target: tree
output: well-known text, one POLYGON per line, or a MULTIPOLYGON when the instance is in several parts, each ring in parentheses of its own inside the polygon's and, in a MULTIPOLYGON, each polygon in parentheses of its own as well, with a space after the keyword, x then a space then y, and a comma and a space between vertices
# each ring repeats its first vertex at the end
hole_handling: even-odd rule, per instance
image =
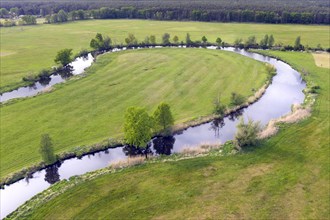
POLYGON ((213 102, 214 106, 213 113, 221 117, 223 116, 226 110, 226 106, 223 104, 222 104, 220 100, 220 95, 219 97, 215 99, 214 104, 213 102))
POLYGON ((92 39, 90 43, 90 47, 91 47, 96 50, 106 50, 111 48, 112 41, 110 37, 106 36, 107 37, 103 37, 102 34, 98 33, 97 33, 94 39, 92 39))
POLYGON ((54 151, 52 145, 52 141, 49 135, 50 134, 45 134, 41 135, 41 138, 39 152, 40 153, 43 160, 47 165, 54 163, 56 161, 56 157, 54 153, 54 151))
POLYGON ((298 36, 295 41, 294 48, 294 50, 301 50, 302 48, 301 42, 301 38, 302 37, 298 36))
POLYGON ((243 117, 241 117, 239 122, 237 125, 237 131, 235 135, 235 139, 234 141, 236 145, 238 148, 242 148, 248 146, 254 146, 256 145, 258 141, 257 136, 261 129, 260 122, 255 122, 251 119, 249 118, 247 123, 245 124, 243 117))
POLYGON ((154 45, 155 43, 156 45, 156 37, 154 35, 150 35, 150 39, 149 37, 150 41, 150 43, 154 45))
POLYGON ((127 144, 135 146, 141 148, 147 148, 147 145, 150 140, 152 136, 152 132, 153 124, 152 118, 149 116, 144 108, 134 107, 129 107, 126 111, 125 115, 124 130, 124 137, 127 144))
POLYGON ((150 44, 150 37, 148 36, 146 36, 144 42, 147 46, 148 45, 150 44))
POLYGON ((177 44, 179 40, 178 36, 175 35, 173 38, 173 42, 176 44, 177 44))
POLYGON ((216 42, 220 48, 222 41, 222 40, 219 36, 216 40, 216 42))
POLYGON ((270 35, 268 41, 268 45, 270 48, 273 47, 273 46, 275 42, 275 40, 273 36, 274 35, 270 35))
POLYGON ((64 66, 65 66, 71 62, 72 60, 71 56, 72 54, 72 49, 63 49, 59 51, 58 52, 54 61, 57 63, 59 63, 63 65, 64 66))
POLYGON ((170 37, 170 34, 166 33, 164 33, 162 37, 162 42, 165 46, 166 45, 170 44, 170 39, 169 41, 170 37))
POLYGON ((58 21, 61 22, 66 22, 68 20, 68 16, 66 12, 64 10, 60 10, 58 13, 58 21))
POLYGON ((160 103, 155 111, 154 110, 153 117, 155 124, 155 126, 157 130, 160 130, 166 134, 166 135, 170 133, 170 129, 173 124, 174 124, 174 120, 171 111, 170 106, 166 103, 162 103, 164 102, 160 103))
POLYGON ((36 17, 30 15, 26 15, 22 17, 22 19, 24 23, 24 24, 29 25, 37 24, 36 23, 36 17))
POLYGON ((127 38, 125 38, 125 41, 127 45, 137 45, 138 43, 138 42, 135 36, 131 33, 129 33, 127 38))
POLYGON ((265 49, 266 48, 268 47, 269 38, 267 33, 262 40, 260 42, 260 46, 265 49))
POLYGON ((202 42, 205 44, 207 41, 207 39, 204 35, 202 38, 202 42))
POLYGON ((186 44, 189 45, 192 43, 190 36, 190 35, 188 32, 186 35, 186 44))
POLYGON ((0 17, 3 18, 9 14, 8 10, 5 8, 0 8, 0 17))

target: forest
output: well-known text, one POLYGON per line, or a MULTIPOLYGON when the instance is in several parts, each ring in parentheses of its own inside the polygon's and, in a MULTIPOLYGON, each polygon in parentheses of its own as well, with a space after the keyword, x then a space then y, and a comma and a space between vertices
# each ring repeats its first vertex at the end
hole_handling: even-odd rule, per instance
POLYGON ((154 0, 117 0, 113 1, 105 0, 101 0, 90 2, 80 0, 68 1, 53 1, 39 0, 33 1, 29 0, 15 1, 10 1, 1 1, 1 5, 2 9, 0 13, 1 17, 5 18, 11 15, 21 15, 50 16, 57 13, 62 10, 68 13, 83 10, 84 16, 78 16, 81 18, 110 19, 128 18, 133 19, 175 20, 211 21, 226 22, 246 22, 269 23, 287 23, 310 24, 329 24, 329 8, 330 4, 328 0, 267 0, 267 4, 261 0, 237 0, 233 1, 225 0, 210 0, 206 1, 198 0, 192 1, 186 0, 180 1, 164 0, 166 1, 154 0))

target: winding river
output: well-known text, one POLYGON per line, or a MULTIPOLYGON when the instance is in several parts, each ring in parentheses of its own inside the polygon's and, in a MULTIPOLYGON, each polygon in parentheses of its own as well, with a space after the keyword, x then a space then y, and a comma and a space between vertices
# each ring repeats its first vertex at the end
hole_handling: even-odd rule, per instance
MULTIPOLYGON (((156 138, 151 141, 151 151, 155 154, 164 154, 168 155, 175 152, 179 152, 187 147, 191 148, 205 142, 210 143, 224 143, 225 141, 233 139, 238 121, 238 117, 243 116, 246 120, 248 117, 261 122, 264 126, 272 119, 278 118, 291 112, 291 104, 302 103, 304 99, 303 90, 306 86, 299 73, 287 64, 281 61, 262 55, 232 48, 226 48, 222 50, 234 52, 251 58, 256 60, 274 65, 277 70, 277 74, 273 77, 273 81, 264 94, 258 101, 236 113, 228 116, 221 120, 217 120, 194 127, 189 128, 180 133, 168 138, 156 138)), ((75 175, 79 175, 105 167, 112 163, 126 158, 130 155, 140 153, 135 150, 124 146, 122 147, 112 148, 107 150, 85 156, 79 159, 75 158, 69 159, 64 161, 60 164, 49 167, 38 172, 34 173, 32 177, 18 181, 1 189, 0 193, 1 203, 1 217, 2 219, 32 197, 42 191, 46 189, 52 184, 60 180, 67 179, 75 175)), ((78 58, 76 64, 81 63, 73 68, 81 73, 92 63, 93 59, 90 54, 85 64, 82 58, 78 58)), ((214 46, 207 49, 216 49, 214 46)), ((16 98, 21 96, 12 96, 16 98)), ((5 92, 1 98, 3 99, 5 92)))

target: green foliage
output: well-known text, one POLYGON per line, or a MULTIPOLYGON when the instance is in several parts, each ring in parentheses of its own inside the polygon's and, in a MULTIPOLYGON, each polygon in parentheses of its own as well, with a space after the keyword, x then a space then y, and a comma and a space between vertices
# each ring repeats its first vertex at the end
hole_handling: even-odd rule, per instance
POLYGON ((207 42, 207 39, 204 35, 202 38, 202 42, 205 43, 207 42))
POLYGON ((132 145, 137 147, 146 148, 147 144, 150 140, 152 136, 153 121, 144 108, 134 107, 129 107, 126 111, 125 115, 124 128, 124 137, 127 144, 132 145))
POLYGON ((72 49, 63 49, 59 51, 58 52, 54 61, 57 63, 59 63, 63 65, 64 66, 65 66, 71 62, 72 60, 71 56, 72 54, 72 49))
POLYGON ((52 141, 49 135, 50 134, 44 134, 40 136, 42 137, 41 138, 39 152, 41 155, 42 159, 47 165, 50 164, 54 163, 56 161, 56 157, 54 153, 54 151, 52 145, 52 141))
POLYGON ((273 46, 275 42, 275 40, 272 34, 269 36, 268 43, 268 45, 270 48, 273 47, 273 46))
POLYGON ((127 38, 125 38, 125 43, 128 45, 137 45, 138 43, 138 41, 135 36, 131 33, 129 33, 127 38))
POLYGON ((99 33, 97 33, 95 37, 95 38, 92 39, 90 43, 90 47, 96 50, 106 50, 111 48, 111 44, 112 44, 111 38, 107 36, 105 37, 101 36, 103 35, 99 33))
POLYGON ((219 96, 216 100, 215 98, 214 104, 213 102, 214 106, 213 113, 221 117, 223 117, 224 114, 226 110, 226 106, 225 105, 221 103, 220 98, 219 96))
POLYGON ((216 40, 216 43, 219 45, 217 46, 221 46, 222 40, 219 36, 216 40))
POLYGON ((231 94, 231 98, 230 102, 231 106, 238 106, 244 103, 245 101, 245 97, 242 95, 235 92, 232 92, 231 94))
POLYGON ((150 41, 151 44, 156 44, 156 39, 155 35, 150 35, 150 39, 149 37, 150 41))
POLYGON ((153 117, 155 124, 155 126, 156 130, 160 130, 166 134, 170 134, 170 129, 171 127, 174 123, 174 121, 169 104, 165 103, 160 103, 157 108, 154 112, 152 117, 153 117))
POLYGON ((36 24, 36 17, 34 16, 28 15, 26 15, 22 17, 22 19, 25 25, 32 25, 36 24))
POLYGON ((235 140, 234 140, 237 147, 242 148, 248 146, 255 146, 258 142, 257 136, 259 131, 261 130, 260 122, 255 122, 251 119, 249 118, 247 123, 244 122, 244 118, 242 116, 237 126, 237 131, 235 135, 235 140))
POLYGON ((166 33, 164 33, 162 37, 162 42, 165 46, 166 45, 170 44, 170 34, 166 33))
POLYGON ((193 42, 192 41, 189 33, 187 33, 186 36, 186 44, 189 45, 193 42))
POLYGON ((301 38, 302 37, 298 36, 295 41, 294 46, 294 50, 303 50, 303 47, 301 43, 301 38))
POLYGON ((173 38, 173 43, 177 44, 179 41, 179 39, 177 35, 176 34, 173 38))

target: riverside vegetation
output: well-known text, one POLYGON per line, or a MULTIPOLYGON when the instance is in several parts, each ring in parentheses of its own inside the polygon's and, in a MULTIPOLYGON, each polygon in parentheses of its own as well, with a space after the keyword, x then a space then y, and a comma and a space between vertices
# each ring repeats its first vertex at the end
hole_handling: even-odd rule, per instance
POLYGON ((221 103, 229 105, 231 93, 234 92, 249 97, 269 79, 267 68, 264 64, 231 52, 196 49, 163 48, 123 52, 103 55, 98 57, 95 64, 87 70, 86 76, 76 81, 73 79, 64 84, 56 85, 52 92, 6 104, 1 107, 1 180, 10 174, 18 171, 25 167, 29 167, 41 161, 38 151, 40 134, 47 133, 52 137, 55 154, 61 154, 65 152, 71 152, 102 141, 110 137, 122 139, 123 112, 130 106, 143 106, 150 113, 160 100, 164 100, 171 106, 176 125, 210 114, 213 109, 212 99, 221 92, 221 103), (17 157, 21 158, 14 165, 12 161, 17 157))
POLYGON ((311 98, 309 94, 318 94, 311 112, 311 117, 294 124, 281 124, 277 135, 261 142, 256 148, 245 148, 244 153, 222 157, 212 155, 183 160, 170 160, 160 163, 149 163, 113 172, 108 168, 78 177, 73 178, 69 181, 61 181, 27 203, 10 216, 9 219, 18 219, 22 217, 28 217, 33 219, 54 218, 64 218, 68 219, 85 217, 112 218, 116 219, 127 218, 155 218, 166 219, 189 218, 244 218, 267 219, 327 219, 329 215, 329 153, 329 82, 330 78, 328 69, 317 67, 310 53, 267 51, 267 55, 275 56, 287 62, 301 72, 308 84, 306 102, 311 98), (68 209, 68 200, 70 204, 68 209))
POLYGON ((1 29, 1 46, 0 50, 1 60, 1 81, 0 92, 8 91, 21 85, 25 85, 28 83, 22 81, 22 77, 36 76, 42 69, 51 67, 55 65, 54 58, 60 49, 69 48, 73 48, 73 54, 77 54, 83 49, 88 49, 90 41, 96 33, 100 33, 111 36, 113 45, 125 44, 125 39, 129 33, 133 34, 139 42, 143 41, 146 37, 151 35, 155 36, 155 40, 158 44, 162 42, 162 35, 166 33, 170 34, 171 38, 178 36, 178 42, 185 42, 186 34, 190 33, 192 41, 201 40, 203 36, 207 36, 208 42, 215 42, 219 36, 223 42, 234 45, 235 41, 241 39, 245 40, 254 35, 258 43, 264 38, 265 34, 273 35, 275 39, 275 44, 284 45, 293 45, 297 36, 301 36, 301 43, 302 45, 316 48, 319 44, 324 48, 329 48, 328 33, 328 26, 304 25, 280 25, 258 24, 220 23, 186 22, 164 21, 126 20, 91 20, 87 21, 80 21, 58 25, 42 25, 6 28, 1 29), (318 37, 317 42, 313 33, 318 33, 318 37), (35 57, 42 57, 42 59, 35 59, 35 57), (56 44, 52 43, 56 40, 56 44))

